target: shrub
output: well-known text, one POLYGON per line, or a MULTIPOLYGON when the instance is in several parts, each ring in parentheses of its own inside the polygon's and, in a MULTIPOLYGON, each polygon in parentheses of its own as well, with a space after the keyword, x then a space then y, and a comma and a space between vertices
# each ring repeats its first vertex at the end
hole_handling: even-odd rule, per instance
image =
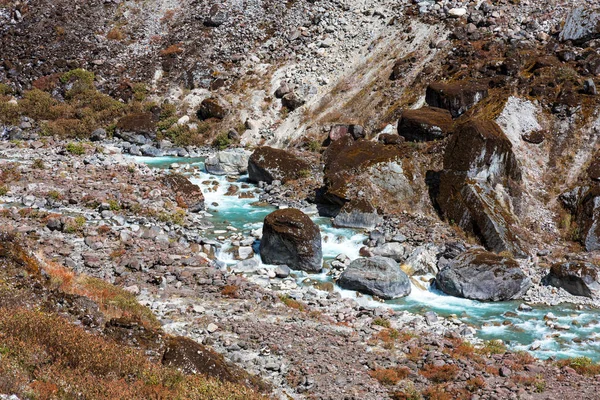
POLYGON ((220 133, 214 140, 212 144, 215 147, 219 150, 223 150, 228 147, 231 143, 231 141, 225 133, 220 133))
POLYGON ((466 382, 466 389, 471 392, 475 392, 480 389, 482 389, 486 386, 486 382, 485 381, 481 376, 477 376, 469 379, 466 382))
POLYGON ((32 164, 32 167, 36 169, 44 169, 45 167, 44 163, 42 159, 35 159, 32 164))
POLYGON ((401 391, 398 391, 390 394, 392 400, 422 400, 423 398, 419 392, 415 389, 414 385, 410 384, 408 387, 401 391))
POLYGON ((1 83, 0 84, 0 95, 4 96, 6 95, 10 95, 13 93, 13 89, 8 85, 1 83))
POLYGON ((502 341, 496 340, 489 340, 485 341, 482 347, 477 349, 477 353, 482 354, 490 355, 499 354, 503 354, 507 351, 506 347, 502 341))
POLYGON ((69 142, 66 147, 66 151, 72 154, 77 155, 83 155, 85 152, 85 147, 80 143, 79 143, 69 142))
POLYGON ((322 147, 320 142, 316 140, 311 140, 308 145, 308 149, 312 152, 318 152, 321 148, 322 147))
POLYGON ((7 186, 3 185, 1 186, 0 187, 0 196, 3 196, 7 194, 9 190, 7 186))
POLYGON ((58 191, 56 190, 52 190, 47 193, 47 195, 48 197, 54 200, 58 200, 62 198, 62 194, 58 191))
POLYGON ((223 296, 233 298, 237 298, 238 294, 237 292, 239 288, 235 285, 227 285, 222 288, 221 293, 223 296))
POLYGON ((174 44, 160 51, 160 55, 163 56, 172 56, 183 53, 183 49, 180 44, 174 44))
POLYGON ((301 178, 307 178, 311 176, 311 171, 306 169, 305 169, 298 171, 298 177, 301 178))
POLYGON ((305 307, 302 303, 289 297, 290 296, 286 294, 284 295, 280 295, 279 297, 282 302, 288 307, 299 310, 300 311, 304 311, 305 307))
POLYGON ((60 79, 62 83, 73 82, 79 82, 91 88, 93 84, 95 77, 94 73, 83 69, 79 68, 67 72, 62 75, 60 79))
POLYGON ((109 199, 107 202, 111 211, 117 211, 121 210, 121 207, 118 201, 113 199, 109 199))
POLYGON ((117 27, 116 27, 112 29, 106 34, 107 39, 112 40, 120 41, 124 39, 124 33, 117 27))
POLYGON ((451 381, 455 379, 460 371, 460 369, 458 366, 451 364, 446 364, 439 367, 432 364, 428 364, 420 371, 421 375, 425 377, 433 382, 438 383, 451 381))
POLYGON ((381 327, 390 328, 391 326, 391 325, 389 320, 381 317, 378 317, 373 320, 372 325, 383 326, 381 327))
POLYGON ((376 369, 368 373, 373 378, 377 380, 382 384, 387 385, 396 385, 400 381, 407 378, 410 373, 410 369, 406 367, 397 367, 399 368, 376 369))
POLYGON ((600 374, 600 365, 593 362, 590 358, 586 357, 578 357, 574 358, 558 361, 557 365, 561 367, 568 366, 572 368, 579 373, 583 375, 589 375, 591 376, 600 374))

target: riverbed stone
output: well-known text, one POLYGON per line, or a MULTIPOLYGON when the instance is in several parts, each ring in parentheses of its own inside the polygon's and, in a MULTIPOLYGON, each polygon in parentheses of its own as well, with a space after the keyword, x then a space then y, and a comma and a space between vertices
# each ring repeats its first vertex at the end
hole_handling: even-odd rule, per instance
POLYGON ((600 295, 600 267, 592 263, 583 261, 568 261, 570 262, 557 263, 553 264, 546 279, 550 285, 564 289, 571 294, 577 296, 583 296, 593 298, 600 295))
POLYGON ((518 263, 513 259, 482 250, 470 250, 450 261, 436 276, 435 282, 437 287, 449 295, 483 301, 502 301, 518 299, 522 297, 530 287, 532 283, 530 278, 522 271, 518 263))
POLYGON ((295 208, 288 208, 275 211, 264 218, 263 234, 260 244, 260 253, 262 261, 267 264, 286 265, 292 269, 310 272, 319 272, 322 268, 322 247, 320 229, 306 214, 295 208))
POLYGON ((232 149, 221 151, 205 160, 205 167, 208 173, 216 175, 231 175, 229 174, 241 175, 246 173, 248 168, 248 160, 252 152, 239 148, 241 149, 232 149))
POLYGON ((344 289, 353 290, 363 293, 376 296, 383 299, 391 299, 404 297, 410 294, 411 290, 411 286, 409 278, 400 268, 397 262, 390 258, 377 256, 368 258, 361 258, 354 260, 342 274, 336 283, 344 289))
POLYGON ((163 177, 162 180, 163 184, 169 188, 174 194, 178 198, 187 206, 190 212, 198 212, 204 209, 205 205, 205 202, 203 194, 199 186, 192 183, 184 176, 180 174, 170 174, 163 177))

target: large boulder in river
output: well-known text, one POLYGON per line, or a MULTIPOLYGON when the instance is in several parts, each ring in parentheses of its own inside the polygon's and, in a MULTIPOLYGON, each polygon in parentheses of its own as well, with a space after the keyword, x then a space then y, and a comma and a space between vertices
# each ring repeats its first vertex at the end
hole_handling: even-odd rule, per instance
POLYGON ((403 112, 398 122, 398 134, 409 141, 429 141, 443 138, 448 135, 452 127, 453 122, 451 113, 444 109, 432 107, 423 107, 423 108, 412 110, 407 110, 403 112))
POLYGON ((203 210, 205 205, 205 200, 202 192, 199 186, 192 183, 184 176, 180 174, 170 174, 162 177, 163 184, 171 190, 174 194, 179 203, 184 203, 191 212, 197 212, 203 210))
POLYGON ((591 8, 577 7, 572 10, 567 17, 564 26, 558 38, 562 41, 566 41, 570 40, 575 43, 580 44, 596 38, 600 38, 600 8, 591 8))
POLYGON ((521 269, 518 263, 511 258, 480 250, 472 250, 464 253, 453 259, 438 272, 435 282, 438 288, 447 294, 458 297, 483 301, 502 301, 518 299, 524 295, 531 285, 531 280, 521 269))
POLYGON ((429 106, 448 110, 451 114, 455 118, 461 115, 472 107, 488 95, 488 89, 486 85, 472 82, 462 81, 450 83, 431 83, 426 90, 426 102, 429 106))
POLYGON ((262 261, 267 264, 286 265, 292 269, 310 272, 319 272, 322 268, 322 249, 320 229, 306 214, 297 209, 289 208, 275 211, 265 217, 262 238, 260 242, 260 253, 262 261))
POLYGON ((557 263, 552 266, 546 280, 550 285, 564 289, 573 295, 578 296, 583 296, 592 298, 600 295, 600 267, 591 263, 582 261, 570 261, 572 262, 557 263))
POLYGON ((342 274, 336 283, 344 289, 353 290, 363 293, 376 296, 383 299, 391 299, 403 297, 409 295, 411 291, 411 286, 409 278, 401 269, 399 265, 392 259, 383 257, 376 256, 368 258, 360 258, 353 261, 351 263, 342 274))
POLYGON ((232 149, 219 152, 205 160, 205 167, 208 173, 216 175, 227 175, 232 174, 237 175, 246 174, 248 167, 248 161, 251 154, 248 150, 241 149, 232 149))
POLYGON ((248 168, 249 180, 253 182, 266 182, 270 184, 273 180, 279 180, 284 182, 300 178, 304 172, 310 171, 310 166, 307 162, 296 156, 288 151, 272 148, 273 147, 264 146, 256 149, 250 157, 248 161, 248 168))
POLYGON ((443 217, 451 224, 456 224, 466 231, 479 237, 487 249, 497 252, 507 251, 516 256, 524 256, 517 219, 513 212, 512 198, 518 197, 520 192, 521 170, 512 149, 512 144, 495 122, 475 119, 470 119, 457 127, 446 149, 444 157, 444 170, 440 173, 439 186, 436 200, 443 217))

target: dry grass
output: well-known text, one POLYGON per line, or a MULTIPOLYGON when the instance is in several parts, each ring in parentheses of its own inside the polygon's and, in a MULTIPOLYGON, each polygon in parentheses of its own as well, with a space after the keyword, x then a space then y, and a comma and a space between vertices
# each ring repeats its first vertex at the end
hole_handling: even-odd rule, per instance
POLYGON ((120 28, 116 27, 112 29, 107 33, 106 38, 110 40, 120 41, 124 39, 125 37, 124 33, 123 32, 120 28))
POLYGON ((239 287, 235 285, 227 285, 222 288, 221 293, 223 296, 231 298, 237 298, 238 296, 238 291, 239 287))
POLYGON ((199 375, 186 376, 176 370, 152 363, 140 352, 87 332, 59 316, 31 310, 0 308, 0 354, 0 393, 13 393, 22 398, 49 399, 59 398, 102 399, 185 399, 258 399, 263 398, 251 390, 235 384, 225 383, 199 375))
POLYGON ((160 51, 160 55, 163 56, 172 56, 183 53, 183 49, 180 44, 174 44, 160 51))
POLYGON ((406 367, 398 367, 397 368, 377 369, 369 372, 370 376, 378 381, 382 384, 387 385, 396 385, 400 381, 407 378, 410 373, 410 369, 406 367))
POLYGON ((287 295, 280 295, 279 297, 280 299, 287 307, 299 310, 300 311, 304 311, 305 309, 305 305, 298 301, 293 299, 287 295))
POLYGON ((139 304, 134 295, 103 280, 85 275, 77 275, 72 271, 63 266, 49 260, 45 260, 40 256, 43 261, 42 268, 50 277, 52 287, 66 293, 79 295, 92 299, 99 305, 101 310, 107 319, 116 318, 127 317, 140 322, 144 326, 153 328, 157 328, 161 325, 149 309, 139 304))
POLYGON ((572 368, 577 372, 582 375, 586 375, 591 376, 600 375, 600 364, 594 363, 590 358, 586 357, 577 357, 575 358, 567 359, 558 361, 557 364, 560 367, 564 367, 566 366, 572 368))
POLYGON ((461 369, 457 366, 452 364, 447 364, 439 367, 432 364, 428 364, 420 371, 421 375, 425 377, 433 382, 438 383, 453 381, 458 375, 461 369))

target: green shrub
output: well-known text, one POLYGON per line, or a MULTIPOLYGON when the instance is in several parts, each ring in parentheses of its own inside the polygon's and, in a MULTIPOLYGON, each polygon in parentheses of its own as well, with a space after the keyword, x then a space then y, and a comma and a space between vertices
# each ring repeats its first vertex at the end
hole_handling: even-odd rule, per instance
POLYGON ((72 81, 79 82, 88 86, 92 88, 95 77, 94 73, 83 69, 79 68, 67 72, 62 75, 60 79, 62 83, 66 83, 72 81))
POLYGON ((386 328, 390 328, 391 326, 390 322, 389 320, 384 318, 379 317, 374 319, 372 324, 374 325, 381 326, 386 328))
POLYGON ((80 143, 79 143, 69 142, 66 147, 66 151, 72 154, 77 155, 83 155, 85 152, 85 147, 80 143))
POLYGON ((35 159, 32 164, 32 167, 36 169, 44 169, 45 167, 45 166, 42 159, 35 159))
POLYGON ((215 147, 219 150, 223 150, 228 147, 231 143, 231 141, 226 134, 222 133, 221 132, 214 140, 212 144, 215 147))

